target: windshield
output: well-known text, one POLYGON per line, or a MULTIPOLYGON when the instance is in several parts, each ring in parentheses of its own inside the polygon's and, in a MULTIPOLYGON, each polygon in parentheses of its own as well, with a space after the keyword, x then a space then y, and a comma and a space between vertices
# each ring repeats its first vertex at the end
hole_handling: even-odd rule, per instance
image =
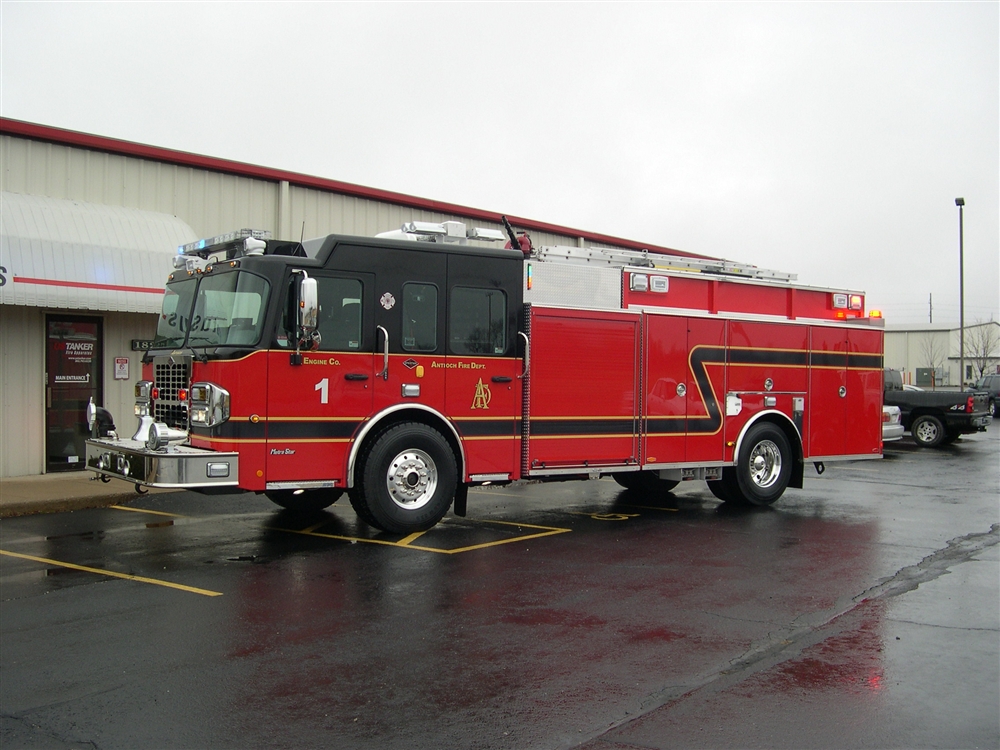
POLYGON ((168 286, 153 348, 182 346, 187 335, 187 345, 194 347, 243 346, 256 344, 260 339, 270 286, 265 279, 243 271, 234 271, 185 280, 168 286))

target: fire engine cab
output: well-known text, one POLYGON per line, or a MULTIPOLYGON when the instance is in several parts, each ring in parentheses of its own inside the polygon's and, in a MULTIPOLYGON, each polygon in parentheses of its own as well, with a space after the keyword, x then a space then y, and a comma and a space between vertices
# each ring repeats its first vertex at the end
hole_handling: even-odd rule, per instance
POLYGON ((135 387, 139 427, 131 439, 118 439, 92 404, 86 466, 106 480, 114 476, 138 485, 216 492, 255 491, 292 510, 326 508, 346 492, 360 519, 387 532, 408 533, 432 527, 450 509, 464 516, 469 486, 531 480, 595 479, 606 475, 635 492, 667 492, 683 480, 706 480, 714 495, 729 503, 772 504, 789 486, 802 488, 805 464, 881 457, 883 330, 877 312, 867 316, 862 293, 797 285, 793 276, 735 263, 608 248, 534 247, 505 222, 508 232, 417 222, 374 238, 333 235, 303 242, 273 240, 266 232, 243 230, 179 247, 152 348, 143 359, 143 378, 135 387))

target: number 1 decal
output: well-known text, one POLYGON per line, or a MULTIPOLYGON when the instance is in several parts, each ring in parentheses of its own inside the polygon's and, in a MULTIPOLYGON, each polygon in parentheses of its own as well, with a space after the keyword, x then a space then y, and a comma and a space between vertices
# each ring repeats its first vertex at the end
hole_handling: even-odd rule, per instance
POLYGON ((328 378, 324 378, 314 386, 314 391, 320 391, 320 398, 321 404, 328 404, 328 388, 329 382, 328 378))

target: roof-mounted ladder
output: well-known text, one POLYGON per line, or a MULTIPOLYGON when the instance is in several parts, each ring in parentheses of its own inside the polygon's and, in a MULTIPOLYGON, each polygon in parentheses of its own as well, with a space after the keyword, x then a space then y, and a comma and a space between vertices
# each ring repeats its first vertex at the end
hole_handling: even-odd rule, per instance
POLYGON ((796 280, 797 275, 765 269, 722 259, 706 259, 669 255, 644 250, 640 251, 598 247, 544 246, 533 250, 532 257, 542 262, 569 263, 579 265, 604 265, 616 267, 628 266, 694 273, 710 273, 787 282, 796 280))

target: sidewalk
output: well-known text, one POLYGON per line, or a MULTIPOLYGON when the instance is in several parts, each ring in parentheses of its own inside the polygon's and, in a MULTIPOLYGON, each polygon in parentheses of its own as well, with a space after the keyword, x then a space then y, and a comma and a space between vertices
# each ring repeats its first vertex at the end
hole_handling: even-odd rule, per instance
MULTIPOLYGON (((115 479, 107 483, 98 480, 92 471, 75 471, 6 478, 0 478, 0 518, 41 513, 50 513, 110 506, 136 499, 139 495, 131 482, 115 479)), ((174 491, 167 489, 150 489, 151 494, 174 491)))

